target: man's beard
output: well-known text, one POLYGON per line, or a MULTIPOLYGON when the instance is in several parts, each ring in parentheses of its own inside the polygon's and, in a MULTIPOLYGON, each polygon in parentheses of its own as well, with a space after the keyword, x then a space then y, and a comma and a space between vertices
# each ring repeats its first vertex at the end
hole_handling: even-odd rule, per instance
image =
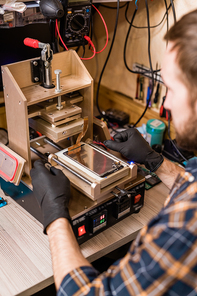
POLYGON ((176 139, 177 145, 181 148, 185 150, 192 151, 196 151, 197 149, 197 121, 195 117, 194 115, 194 117, 190 119, 189 123, 186 124, 183 131, 180 134, 178 130, 176 130, 176 139))

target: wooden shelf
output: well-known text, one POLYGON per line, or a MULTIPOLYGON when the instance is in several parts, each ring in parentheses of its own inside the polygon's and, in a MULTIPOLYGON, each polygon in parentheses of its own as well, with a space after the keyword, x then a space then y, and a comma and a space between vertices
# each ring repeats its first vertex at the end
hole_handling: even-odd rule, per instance
POLYGON ((65 94, 91 86, 91 82, 87 81, 76 75, 70 75, 65 77, 61 77, 61 87, 62 91, 60 93, 56 93, 55 91, 55 87, 50 89, 47 89, 38 84, 35 84, 21 89, 27 101, 27 106, 33 105, 41 102, 45 100, 51 99, 65 94))

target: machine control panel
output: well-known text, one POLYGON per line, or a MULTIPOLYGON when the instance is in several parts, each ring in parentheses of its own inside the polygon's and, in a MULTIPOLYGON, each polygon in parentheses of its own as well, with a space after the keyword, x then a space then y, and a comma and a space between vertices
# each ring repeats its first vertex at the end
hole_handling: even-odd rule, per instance
POLYGON ((116 202, 115 205, 114 214, 115 218, 119 219, 121 217, 127 214, 128 213, 130 213, 131 207, 131 198, 128 198, 126 195, 125 198, 121 200, 116 202))
POLYGON ((94 233, 101 229, 104 229, 102 228, 106 227, 107 223, 107 210, 104 210, 90 217, 90 232, 94 233))
POLYGON ((117 194, 112 193, 112 197, 105 202, 98 205, 84 214, 77 218, 72 220, 72 224, 74 232, 79 244, 83 243, 92 237, 122 220, 128 216, 134 213, 138 213, 143 206, 144 202, 145 183, 143 178, 143 180, 141 183, 135 186, 130 189, 118 191, 117 194))

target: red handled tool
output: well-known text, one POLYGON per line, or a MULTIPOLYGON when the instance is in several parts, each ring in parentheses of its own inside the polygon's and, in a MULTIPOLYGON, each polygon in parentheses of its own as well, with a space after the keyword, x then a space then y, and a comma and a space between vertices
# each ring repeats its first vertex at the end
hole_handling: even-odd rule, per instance
POLYGON ((46 88, 53 88, 54 86, 52 83, 51 62, 53 58, 53 52, 51 49, 50 44, 46 43, 43 43, 35 39, 28 38, 24 38, 24 43, 25 45, 36 49, 36 48, 40 48, 42 49, 41 53, 41 57, 40 59, 32 60, 31 63, 32 81, 36 83, 37 82, 41 82, 42 86, 46 88))
POLYGON ((164 117, 167 121, 169 119, 169 115, 171 120, 171 115, 169 111, 164 108, 164 104, 166 96, 165 95, 162 99, 162 104, 160 108, 160 117, 164 117))
POLYGON ((39 47, 39 43, 40 43, 38 40, 29 38, 25 38, 24 40, 24 44, 27 46, 35 48, 40 48, 42 47, 39 47))

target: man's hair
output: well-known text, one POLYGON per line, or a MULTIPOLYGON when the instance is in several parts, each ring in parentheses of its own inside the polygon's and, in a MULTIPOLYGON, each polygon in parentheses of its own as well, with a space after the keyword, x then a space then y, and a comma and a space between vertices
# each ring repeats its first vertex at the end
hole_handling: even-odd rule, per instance
POLYGON ((171 50, 176 49, 177 53, 176 61, 182 73, 180 78, 189 90, 193 96, 195 92, 195 96, 197 99, 197 91, 196 93, 197 85, 197 10, 195 10, 185 15, 171 27, 164 37, 165 40, 173 42, 173 46, 171 50))

